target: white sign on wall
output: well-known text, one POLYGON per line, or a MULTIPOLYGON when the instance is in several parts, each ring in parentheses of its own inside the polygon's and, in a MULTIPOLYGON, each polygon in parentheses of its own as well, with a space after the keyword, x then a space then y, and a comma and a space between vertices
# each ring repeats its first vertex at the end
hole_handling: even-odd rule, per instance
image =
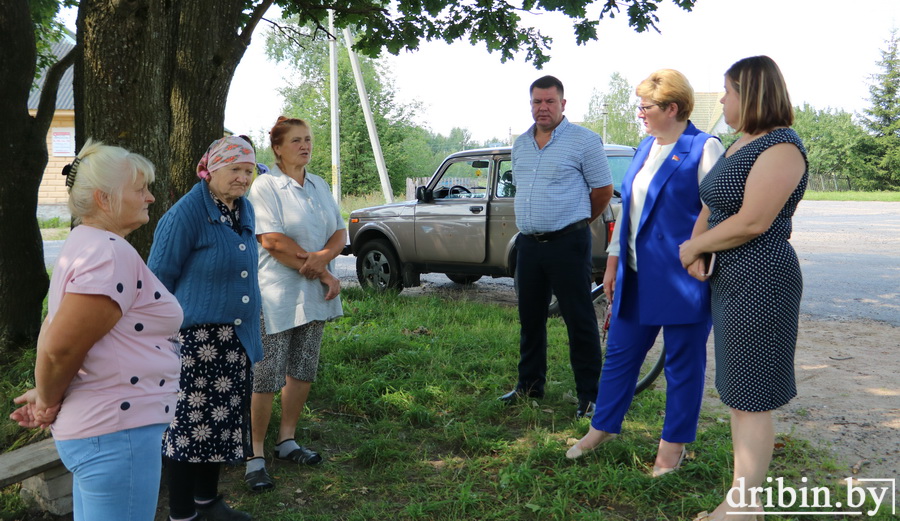
POLYGON ((76 155, 75 150, 75 132, 74 128, 51 128, 51 134, 52 138, 51 142, 52 148, 52 155, 57 157, 62 156, 73 157, 76 155))

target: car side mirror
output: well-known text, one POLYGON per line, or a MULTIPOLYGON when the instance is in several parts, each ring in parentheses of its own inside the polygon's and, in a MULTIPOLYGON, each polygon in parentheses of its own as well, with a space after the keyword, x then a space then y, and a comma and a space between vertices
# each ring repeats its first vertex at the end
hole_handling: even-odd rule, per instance
POLYGON ((430 189, 429 191, 426 186, 420 186, 416 188, 416 197, 417 201, 424 203, 430 203, 433 199, 433 193, 430 189))

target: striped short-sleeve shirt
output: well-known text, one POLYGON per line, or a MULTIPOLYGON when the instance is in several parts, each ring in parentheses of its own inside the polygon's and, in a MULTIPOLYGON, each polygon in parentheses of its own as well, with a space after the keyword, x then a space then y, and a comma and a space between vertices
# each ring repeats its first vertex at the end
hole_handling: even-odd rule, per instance
POLYGON ((549 142, 541 150, 534 139, 534 126, 515 140, 512 153, 513 177, 516 188, 515 204, 516 224, 522 234, 529 234, 551 232, 591 216, 590 190, 612 184, 612 178, 602 140, 595 132, 571 123, 565 117, 552 132, 549 142))

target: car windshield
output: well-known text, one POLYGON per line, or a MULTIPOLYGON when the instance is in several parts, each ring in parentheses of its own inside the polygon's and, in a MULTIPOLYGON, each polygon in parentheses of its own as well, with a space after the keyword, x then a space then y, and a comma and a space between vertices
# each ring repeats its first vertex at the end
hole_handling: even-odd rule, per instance
POLYGON ((632 156, 608 156, 608 160, 613 180, 614 189, 621 192, 622 188, 622 183, 626 172, 632 160, 632 156))

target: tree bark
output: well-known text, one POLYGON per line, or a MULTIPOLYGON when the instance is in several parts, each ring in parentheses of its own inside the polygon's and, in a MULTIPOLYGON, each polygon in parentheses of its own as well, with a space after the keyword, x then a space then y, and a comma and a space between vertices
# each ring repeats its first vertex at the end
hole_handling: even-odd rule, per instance
POLYGON ((0 58, 0 138, 0 156, 5 160, 6 182, 0 182, 0 237, 6 238, 4 247, 0 249, 0 360, 7 360, 23 349, 32 346, 39 332, 43 300, 50 284, 44 264, 42 241, 36 215, 38 189, 48 158, 46 139, 55 106, 58 81, 63 71, 72 61, 61 61, 48 75, 36 118, 28 114, 27 103, 35 72, 36 48, 33 23, 27 0, 11 0, 0 4, 0 58))
POLYGON ((79 145, 90 137, 145 155, 156 166, 156 182, 150 187, 157 199, 150 209, 150 222, 127 237, 145 258, 149 252, 156 224, 161 216, 196 182, 195 165, 210 143, 223 135, 226 99, 235 70, 245 51, 257 18, 272 2, 268 0, 256 8, 254 16, 241 34, 244 0, 189 0, 169 2, 154 0, 81 0, 78 21, 78 37, 84 48, 83 59, 76 66, 76 124, 79 145))

